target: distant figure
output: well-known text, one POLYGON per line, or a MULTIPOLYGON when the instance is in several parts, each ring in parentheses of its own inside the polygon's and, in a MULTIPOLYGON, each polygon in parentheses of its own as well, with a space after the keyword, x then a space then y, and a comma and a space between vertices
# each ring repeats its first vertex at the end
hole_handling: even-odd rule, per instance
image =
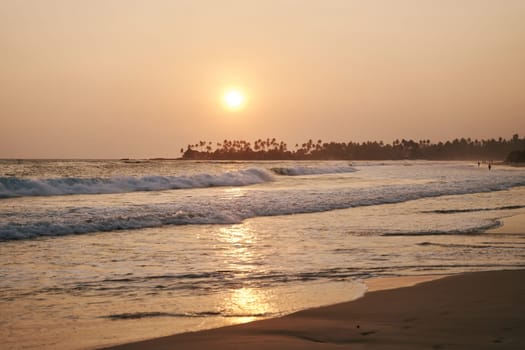
POLYGON ((491 169, 491 165, 489 162, 488 167, 489 172, 491 169))
POLYGON ((478 169, 480 167, 481 163, 482 162, 478 161, 478 169))

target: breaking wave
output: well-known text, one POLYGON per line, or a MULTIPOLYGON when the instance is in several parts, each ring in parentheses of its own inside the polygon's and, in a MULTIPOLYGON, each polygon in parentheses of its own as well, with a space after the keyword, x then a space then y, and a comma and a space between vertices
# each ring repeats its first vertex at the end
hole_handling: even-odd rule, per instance
POLYGON ((141 191, 157 191, 177 189, 199 188, 225 186, 243 186, 273 181, 273 175, 267 170, 256 168, 242 170, 227 172, 220 174, 201 174, 186 176, 154 176, 134 177, 130 176, 105 178, 64 178, 36 179, 12 177, 0 177, 0 198, 5 198, 31 196, 51 196, 81 194, 98 194, 121 193, 141 191))
MULTIPOLYGON (((338 209, 403 202, 423 198, 452 195, 496 191, 525 185, 523 181, 519 180, 512 183, 486 184, 474 184, 460 186, 456 184, 398 185, 356 189, 321 191, 284 190, 278 191, 253 190, 242 196, 231 197, 226 200, 220 196, 187 199, 179 196, 172 196, 170 201, 162 203, 134 204, 119 206, 87 206, 73 210, 69 208, 44 209, 41 213, 36 209, 22 217, 7 211, 0 221, 0 241, 72 234, 158 227, 166 225, 235 224, 249 218, 257 217, 319 212, 338 209)), ((444 231, 420 232, 400 232, 392 231, 386 234, 395 235, 469 233, 478 232, 498 226, 499 222, 490 220, 480 222, 473 226, 466 223, 444 231)))
POLYGON ((311 175, 326 174, 345 173, 349 173, 357 171, 356 169, 350 166, 341 166, 319 167, 313 167, 298 166, 294 167, 280 167, 272 168, 271 170, 278 175, 289 176, 311 175))

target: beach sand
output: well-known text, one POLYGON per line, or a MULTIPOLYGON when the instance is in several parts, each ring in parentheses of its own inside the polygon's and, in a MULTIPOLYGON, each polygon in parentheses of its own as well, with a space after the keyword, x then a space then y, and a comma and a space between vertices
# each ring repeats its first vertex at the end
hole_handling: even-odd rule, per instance
POLYGON ((272 349, 485 349, 525 349, 525 270, 507 271, 477 272, 451 276, 407 287, 369 292, 363 298, 350 302, 301 311, 284 317, 210 330, 176 335, 113 347, 114 350, 161 349, 272 349))

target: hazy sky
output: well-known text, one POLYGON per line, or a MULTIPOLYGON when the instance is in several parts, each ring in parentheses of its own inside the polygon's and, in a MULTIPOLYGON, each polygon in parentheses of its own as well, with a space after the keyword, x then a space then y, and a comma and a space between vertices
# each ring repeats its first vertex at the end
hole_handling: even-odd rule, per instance
POLYGON ((171 1, 165 0, 0 0, 0 158, 100 158, 180 156, 179 148, 199 140, 248 139, 275 137, 293 144, 310 138, 336 141, 393 140, 397 138, 429 139, 437 141, 461 137, 484 138, 511 137, 513 133, 525 134, 525 0, 434 0, 334 1, 248 0, 171 1), (249 101, 244 109, 234 113, 223 108, 219 97, 229 85, 242 87, 249 101))

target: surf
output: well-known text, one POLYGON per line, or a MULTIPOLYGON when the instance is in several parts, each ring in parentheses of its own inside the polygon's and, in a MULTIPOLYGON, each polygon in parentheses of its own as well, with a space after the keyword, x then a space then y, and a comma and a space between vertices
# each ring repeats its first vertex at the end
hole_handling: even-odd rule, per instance
POLYGON ((31 196, 53 196, 83 194, 100 194, 123 193, 141 191, 153 191, 230 186, 244 186, 273 181, 273 176, 269 171, 259 168, 250 168, 241 170, 225 172, 218 174, 203 173, 194 175, 182 176, 158 176, 154 175, 138 177, 126 176, 119 176, 106 178, 100 177, 84 178, 74 177, 52 178, 38 178, 0 177, 0 198, 7 198, 31 196))

